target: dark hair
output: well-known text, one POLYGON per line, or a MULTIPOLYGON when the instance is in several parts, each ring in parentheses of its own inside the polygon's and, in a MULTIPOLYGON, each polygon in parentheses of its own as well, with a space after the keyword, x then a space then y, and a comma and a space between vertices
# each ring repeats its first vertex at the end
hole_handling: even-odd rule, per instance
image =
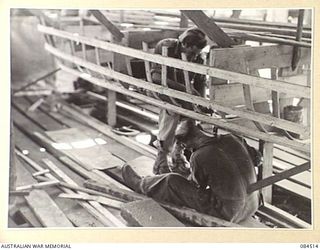
POLYGON ((178 126, 175 133, 175 137, 178 141, 183 142, 185 142, 187 138, 189 138, 193 135, 195 128, 195 121, 191 119, 187 119, 187 120, 181 122, 178 126))
POLYGON ((206 36, 205 33, 200 30, 200 29, 193 27, 194 28, 190 28, 183 32, 179 37, 180 42, 184 44, 185 44, 186 47, 190 47, 195 46, 199 48, 200 49, 204 48, 207 44, 206 36))

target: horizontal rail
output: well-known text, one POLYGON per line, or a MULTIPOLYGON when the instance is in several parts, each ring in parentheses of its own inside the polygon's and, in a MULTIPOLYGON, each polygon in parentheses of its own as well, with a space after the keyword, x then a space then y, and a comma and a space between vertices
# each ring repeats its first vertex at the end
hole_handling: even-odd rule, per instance
POLYGON ((81 36, 78 34, 73 34, 69 32, 59 30, 41 25, 38 25, 38 30, 41 32, 52 35, 82 43, 106 50, 132 57, 153 62, 155 63, 162 64, 172 67, 205 75, 212 77, 224 79, 238 82, 252 86, 264 88, 284 93, 291 94, 298 97, 310 98, 311 91, 310 87, 289 83, 284 81, 274 80, 253 76, 241 73, 237 73, 207 66, 189 62, 185 62, 178 59, 165 57, 126 47, 92 38, 81 36))
POLYGON ((192 95, 155 84, 120 73, 110 69, 99 66, 93 63, 88 62, 78 57, 67 54, 51 46, 52 45, 44 44, 47 51, 60 58, 87 68, 94 71, 107 76, 108 77, 115 78, 119 80, 136 86, 142 88, 172 97, 177 98, 182 100, 214 109, 231 114, 237 115, 243 118, 248 119, 272 126, 298 133, 302 135, 309 136, 310 132, 308 128, 299 124, 263 114, 257 112, 246 110, 241 110, 229 107, 222 106, 204 98, 192 95))
POLYGON ((170 104, 166 102, 149 97, 139 93, 133 92, 123 87, 116 83, 113 83, 107 80, 102 80, 94 77, 88 74, 85 74, 73 69, 67 67, 63 65, 60 65, 61 68, 67 72, 91 82, 96 85, 124 94, 157 106, 191 118, 209 123, 221 127, 225 129, 239 134, 246 135, 261 139, 261 140, 273 142, 282 145, 287 146, 306 152, 310 152, 310 146, 307 144, 294 141, 281 137, 264 133, 259 131, 255 131, 235 124, 229 123, 224 120, 215 118, 205 115, 201 114, 170 104))

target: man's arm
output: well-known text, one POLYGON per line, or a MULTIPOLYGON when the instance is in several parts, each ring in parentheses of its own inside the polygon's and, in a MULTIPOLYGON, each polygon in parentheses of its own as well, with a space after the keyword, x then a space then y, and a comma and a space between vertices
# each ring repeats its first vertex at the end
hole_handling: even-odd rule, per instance
MULTIPOLYGON (((167 78, 166 80, 168 87, 179 91, 186 92, 186 88, 185 85, 182 84, 167 78)), ((155 71, 152 74, 152 78, 153 82, 157 84, 161 84, 161 74, 159 72, 155 71)), ((192 94, 195 95, 200 95, 198 91, 194 89, 192 89, 192 94)))

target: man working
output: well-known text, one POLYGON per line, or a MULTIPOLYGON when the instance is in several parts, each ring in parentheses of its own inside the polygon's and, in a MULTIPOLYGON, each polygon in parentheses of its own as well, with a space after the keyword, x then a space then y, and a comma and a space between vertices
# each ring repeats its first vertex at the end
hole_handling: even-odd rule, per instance
POLYGON ((180 123, 175 133, 176 139, 188 148, 192 148, 194 150, 191 156, 190 161, 191 174, 188 179, 176 173, 169 173, 141 178, 129 165, 124 165, 122 169, 122 175, 126 184, 135 191, 146 195, 160 201, 174 204, 178 206, 192 208, 200 212, 224 219, 236 223, 240 222, 250 217, 257 211, 259 204, 259 192, 257 191, 247 194, 247 187, 256 181, 256 176, 254 168, 254 163, 260 160, 259 154, 252 148, 247 145, 244 140, 231 134, 215 136, 215 137, 208 135, 194 124, 193 120, 185 120, 180 123))
MULTIPOLYGON (((201 50, 206 46, 207 42, 205 34, 197 28, 190 28, 181 34, 178 39, 174 39, 170 38, 162 40, 155 46, 155 54, 162 54, 162 47, 168 47, 168 57, 181 59, 181 53, 185 53, 187 61, 196 63, 203 64, 203 60, 200 55, 201 50)), ((174 133, 180 118, 179 114, 162 109, 159 116, 158 150, 158 154, 152 171, 156 174, 166 173, 170 172, 167 156, 171 152, 174 142, 174 133)), ((168 87, 180 91, 186 92, 185 80, 182 70, 170 67, 168 67, 166 80, 168 87)), ((191 83, 192 94, 203 96, 205 95, 205 76, 191 72, 189 72, 189 78, 192 84, 191 83)), ((181 152, 180 148, 178 145, 173 155, 174 166, 171 166, 171 170, 175 172, 180 172, 188 171, 188 169, 184 169, 185 159, 181 152)), ((153 63, 151 73, 153 82, 157 84, 161 84, 161 65, 153 63)), ((190 103, 176 100, 182 107, 192 110, 192 106, 190 103)), ((162 99, 170 102, 169 98, 161 96, 162 99)))

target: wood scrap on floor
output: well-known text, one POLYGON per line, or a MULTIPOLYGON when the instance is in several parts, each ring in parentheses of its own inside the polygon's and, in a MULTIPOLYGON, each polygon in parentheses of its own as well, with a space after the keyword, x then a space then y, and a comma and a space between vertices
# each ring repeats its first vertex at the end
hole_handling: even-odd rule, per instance
POLYGON ((121 213, 122 217, 126 219, 131 226, 154 227, 185 227, 185 225, 179 221, 167 211, 156 202, 152 199, 147 199, 143 200, 137 201, 127 203, 123 205, 121 209, 121 213))
POLYGON ((26 198, 28 204, 39 220, 43 226, 48 227, 73 227, 73 225, 68 219, 65 215, 56 204, 45 191, 41 190, 34 190, 30 192, 30 193, 26 198))
MULTIPOLYGON (((57 148, 61 147, 61 149, 65 154, 69 156, 77 162, 83 163, 82 165, 90 170, 95 169, 105 169, 123 165, 124 162, 119 159, 111 154, 107 149, 104 144, 99 144, 98 134, 96 138, 91 138, 85 135, 83 130, 82 132, 76 128, 70 128, 57 131, 49 131, 45 133, 58 144, 52 145, 57 148)), ((105 143, 102 139, 101 142, 105 143)))

